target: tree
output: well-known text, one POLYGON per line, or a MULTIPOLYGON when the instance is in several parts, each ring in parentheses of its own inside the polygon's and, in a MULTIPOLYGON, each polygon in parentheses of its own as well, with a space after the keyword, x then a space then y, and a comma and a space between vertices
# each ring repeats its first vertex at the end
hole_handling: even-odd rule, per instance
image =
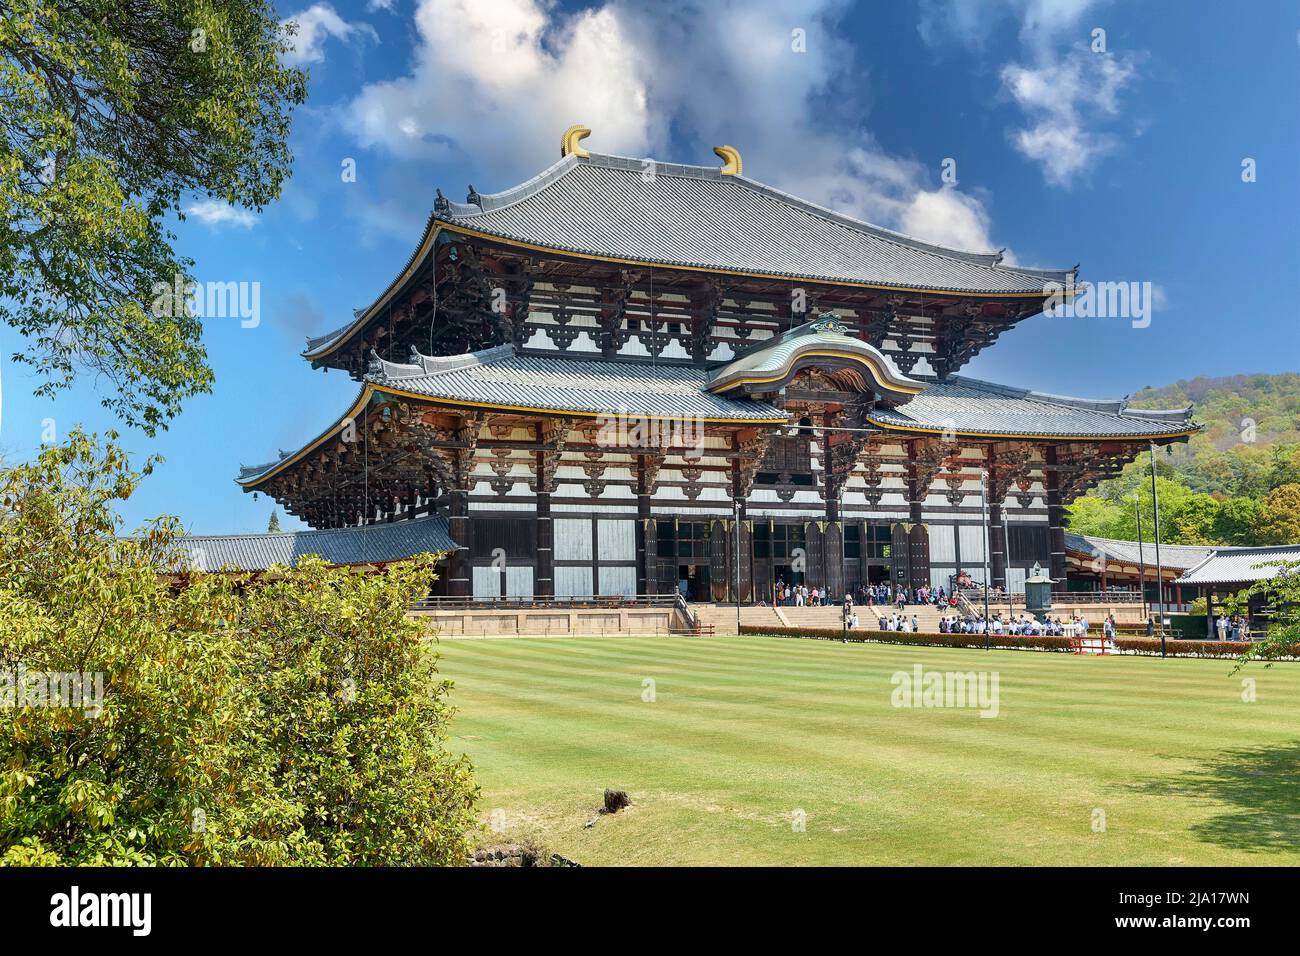
POLYGON ((1271 491, 1265 499, 1261 511, 1259 525, 1259 539, 1262 544, 1281 544, 1300 543, 1300 484, 1285 484, 1271 491))
POLYGON ((25 336, 29 347, 15 358, 40 370, 39 395, 68 386, 78 371, 89 371, 112 387, 102 404, 151 435, 175 416, 184 397, 209 390, 212 378, 201 341, 201 322, 179 302, 164 311, 156 308, 160 290, 189 282, 192 263, 174 253, 167 215, 184 217, 182 199, 193 194, 258 210, 278 196, 292 160, 287 143, 290 109, 305 99, 305 74, 280 64, 291 35, 265 0, 4 0, 0 16, 0 318, 25 336))
POLYGON ((267 533, 279 533, 281 529, 280 523, 278 515, 278 510, 273 510, 268 523, 267 533))
POLYGON ((1266 597, 1271 607, 1266 634, 1238 658, 1234 673, 1253 660, 1264 660, 1269 667, 1276 659, 1300 656, 1300 560, 1280 563, 1276 577, 1259 581, 1225 601, 1225 610, 1229 613, 1244 613, 1252 596, 1260 595, 1266 597))
POLYGON ((1258 525, 1262 509, 1261 505, 1257 500, 1246 497, 1232 497, 1221 503, 1214 524, 1214 540, 1228 545, 1249 546, 1257 544, 1258 525))
POLYGON ((392 566, 383 574, 329 566, 315 557, 256 579, 244 575, 189 573, 178 544, 175 520, 154 521, 131 538, 118 538, 112 504, 130 496, 140 478, 112 439, 102 445, 78 431, 63 445, 44 450, 36 462, 0 472, 0 698, 0 824, 0 864, 222 864, 332 865, 461 863, 466 860, 476 797, 468 763, 445 752, 449 685, 439 680, 420 627, 404 614, 412 596, 427 593, 434 569, 431 556, 392 566), (62 706, 26 706, 39 698, 62 706))

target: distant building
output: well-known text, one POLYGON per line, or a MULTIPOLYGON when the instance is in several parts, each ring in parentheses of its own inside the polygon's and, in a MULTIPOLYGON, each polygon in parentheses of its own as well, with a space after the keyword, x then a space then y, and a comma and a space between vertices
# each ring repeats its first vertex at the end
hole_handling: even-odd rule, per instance
MULTIPOLYGON (((1176 583, 1185 586, 1194 586, 1201 590, 1207 598, 1207 626, 1211 635, 1215 634, 1215 620, 1223 612, 1219 603, 1220 599, 1249 587, 1257 582, 1274 579, 1280 572, 1284 562, 1300 561, 1300 543, 1273 547, 1253 548, 1221 548, 1213 550, 1207 557, 1180 577, 1176 583)), ((1246 610, 1252 631, 1267 625, 1271 603, 1266 595, 1253 595, 1246 610)))
POLYGON ((1178 580, 1185 572, 1203 561, 1215 550, 1213 546, 1197 546, 1162 543, 1159 550, 1161 578, 1164 584, 1163 592, 1156 592, 1157 564, 1156 547, 1152 541, 1137 542, 1065 532, 1069 590, 1086 591, 1102 591, 1116 589, 1136 591, 1142 586, 1146 600, 1182 609, 1199 594, 1199 589, 1189 588, 1186 592, 1178 580))

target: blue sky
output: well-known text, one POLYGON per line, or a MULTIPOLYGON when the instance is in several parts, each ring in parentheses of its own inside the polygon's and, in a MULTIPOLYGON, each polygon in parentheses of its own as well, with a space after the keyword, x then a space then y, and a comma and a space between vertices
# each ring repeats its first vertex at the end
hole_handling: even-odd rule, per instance
MULTIPOLYGON (((299 356, 304 335, 334 329, 372 299, 407 261, 439 187, 451 198, 509 188, 557 159, 559 135, 572 122, 589 125, 591 150, 693 163, 716 163, 710 147, 727 142, 742 151, 746 175, 885 226, 979 252, 1003 247, 1020 264, 1082 268, 1082 279, 1151 282, 1157 307, 1149 327, 1135 329, 1128 320, 1034 317, 1003 337, 965 369, 965 374, 1066 394, 1108 398, 1194 376, 1300 370, 1300 4, 1263 0, 1230 8, 1210 2, 1102 2, 1098 0, 925 0, 921 2, 538 3, 533 0, 301 0, 276 6, 301 25, 294 58, 311 72, 309 102, 294 117, 294 175, 281 201, 258 215, 199 204, 178 231, 199 280, 260 282, 260 324, 246 329, 235 319, 211 319, 204 334, 217 383, 154 440, 128 430, 122 438, 132 451, 166 458, 122 514, 128 527, 158 513, 177 514, 195 534, 264 530, 274 503, 242 493, 232 481, 239 467, 299 446, 336 418, 358 389, 342 372, 313 372, 299 356), (357 162, 355 183, 340 176, 346 159, 357 162), (1255 182, 1241 179, 1245 159, 1255 160, 1255 182), (945 160, 955 160, 956 183, 942 179, 945 160)), ((98 431, 113 426, 90 380, 50 401, 32 398, 33 378, 6 357, 19 348, 12 329, 0 329, 4 384, 0 447, 11 461, 34 454, 50 422, 60 437, 78 422, 98 431)))

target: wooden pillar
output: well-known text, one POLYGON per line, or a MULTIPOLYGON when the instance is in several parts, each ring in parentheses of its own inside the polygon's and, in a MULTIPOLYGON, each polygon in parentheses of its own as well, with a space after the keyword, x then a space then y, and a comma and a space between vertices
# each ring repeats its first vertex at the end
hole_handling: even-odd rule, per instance
POLYGON ((845 590, 843 526, 839 520, 830 520, 827 524, 823 539, 825 551, 824 563, 825 571, 824 581, 829 597, 837 601, 842 600, 845 590))
POLYGON ((453 553, 449 561, 448 594, 452 596, 472 597, 471 567, 472 527, 469 512, 469 489, 467 485, 449 490, 448 523, 450 536, 461 548, 453 553))
POLYGON ((1007 585, 1007 545, 1002 502, 989 501, 990 571, 993 585, 1005 590, 1007 585))
POLYGON ((554 597, 554 560, 553 520, 551 514, 551 493, 547 491, 539 491, 536 495, 537 535, 537 552, 534 594, 540 597, 554 597))
POLYGON ((755 601, 752 532, 748 527, 746 481, 740 462, 732 460, 732 487, 733 513, 737 519, 737 525, 732 529, 729 551, 731 558, 728 568, 729 588, 732 592, 732 599, 742 603, 755 601))
POLYGON ((1050 576, 1064 586, 1067 570, 1064 531, 1065 514, 1060 492, 1060 473, 1058 469, 1058 450, 1056 445, 1049 445, 1045 450, 1045 459, 1046 467, 1044 472, 1049 531, 1050 576))
POLYGON ((535 470, 536 477, 535 488, 537 532, 534 592, 537 597, 554 597, 554 542, 553 521, 551 513, 551 464, 547 459, 548 451, 540 451, 536 453, 535 470))
POLYGON ((641 454, 637 459, 636 483, 637 499, 636 549, 637 577, 636 589, 638 594, 654 594, 657 575, 651 571, 648 558, 652 551, 657 550, 657 537, 654 543, 648 538, 652 532, 650 519, 652 515, 650 490, 647 469, 647 456, 641 454))

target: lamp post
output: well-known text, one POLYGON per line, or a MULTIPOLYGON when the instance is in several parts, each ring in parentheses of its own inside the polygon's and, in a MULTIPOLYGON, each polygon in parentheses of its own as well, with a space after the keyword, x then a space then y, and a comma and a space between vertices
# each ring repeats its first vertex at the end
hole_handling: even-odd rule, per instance
POLYGON ((737 636, 741 633, 740 563, 741 559, 740 550, 740 501, 736 497, 733 501, 734 529, 734 570, 737 636))
POLYGON ((986 492, 986 473, 981 469, 980 480, 981 515, 984 538, 984 618, 985 648, 987 651, 990 647, 989 620, 990 616, 989 607, 989 579, 990 575, 989 564, 990 538, 986 492))
POLYGON ((1140 494, 1135 491, 1133 496, 1135 511, 1139 549, 1139 591, 1143 612, 1143 616, 1147 616, 1147 612, 1145 596, 1144 558, 1142 530, 1140 511, 1140 494))
POLYGON ((1157 568, 1157 615, 1159 622, 1162 658, 1166 656, 1166 639, 1163 616, 1163 576, 1160 549, 1160 541, 1158 495, 1156 479, 1156 471, 1155 448, 1154 442, 1150 442, 1149 447, 1151 467, 1151 479, 1153 495, 1153 512, 1154 538, 1157 568))

